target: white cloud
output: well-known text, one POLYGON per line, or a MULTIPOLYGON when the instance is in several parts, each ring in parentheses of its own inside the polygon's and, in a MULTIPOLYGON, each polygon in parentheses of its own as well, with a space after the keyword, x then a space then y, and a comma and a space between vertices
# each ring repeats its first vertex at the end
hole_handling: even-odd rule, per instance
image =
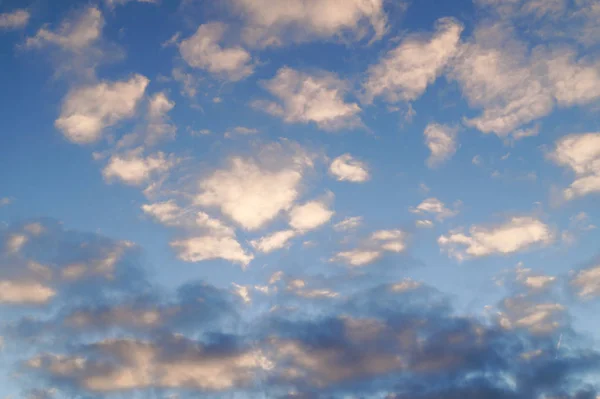
POLYGON ((575 172, 576 178, 569 188, 565 189, 563 192, 565 199, 572 199, 592 193, 600 192, 600 133, 589 133, 585 134, 574 134, 566 136, 558 140, 554 151, 550 154, 550 158, 558 164, 562 166, 571 168, 575 172))
POLYGON ((161 140, 166 139, 173 139, 176 134, 176 127, 170 122, 167 114, 174 108, 175 103, 168 98, 165 93, 160 92, 151 97, 148 107, 148 116, 147 114, 148 123, 145 140, 146 144, 152 145, 161 140))
POLYGON ((438 220, 442 220, 446 218, 452 217, 456 215, 458 211, 448 209, 443 202, 436 198, 428 198, 423 201, 415 208, 411 208, 410 210, 412 213, 419 214, 427 213, 435 215, 438 220))
POLYGON ((371 263, 378 259, 382 256, 382 252, 377 250, 359 249, 355 249, 348 251, 344 251, 337 253, 335 257, 330 260, 333 261, 339 261, 355 267, 359 266, 363 266, 371 263))
POLYGON ((128 185, 140 185, 148 181, 154 176, 166 173, 174 165, 174 161, 161 152, 143 157, 141 148, 121 155, 112 155, 102 172, 105 179, 110 182, 113 179, 117 179, 128 185))
POLYGON ((122 120, 133 116, 138 103, 143 96, 149 80, 141 75, 134 75, 129 80, 110 83, 105 82, 90 86, 78 88, 70 92, 63 103, 60 116, 55 123, 56 127, 61 130, 70 141, 79 144, 85 144, 97 141, 100 137, 103 129, 113 125, 122 120))
POLYGON ((457 128, 435 123, 429 123, 424 130, 425 142, 431 153, 431 154, 427 161, 428 166, 432 168, 438 166, 442 163, 448 160, 455 154, 457 145, 456 142, 457 128))
POLYGON ((232 284, 234 288, 234 293, 240 297, 244 302, 245 303, 249 303, 251 302, 251 298, 248 286, 244 286, 234 283, 232 283, 232 284))
POLYGON ((99 39, 104 25, 104 19, 99 9, 95 7, 90 7, 77 15, 72 19, 67 19, 63 21, 58 29, 54 31, 50 30, 45 27, 40 29, 35 36, 27 39, 26 45, 30 47, 41 47, 48 44, 56 45, 64 49, 75 52, 81 51, 99 39))
POLYGON ((535 334, 542 334, 549 333, 560 327, 565 310, 564 306, 557 303, 536 303, 532 302, 526 297, 519 296, 508 298, 503 302, 504 312, 499 312, 499 323, 503 328, 508 329, 524 328, 535 334))
POLYGON ((285 247, 291 239, 298 235, 298 232, 294 230, 284 230, 273 233, 269 235, 256 240, 253 240, 249 243, 257 250, 264 253, 269 253, 275 250, 285 247))
POLYGON ((465 120, 466 124, 485 133, 494 133, 501 137, 517 139, 537 134, 536 126, 517 130, 517 128, 537 120, 549 114, 556 105, 563 107, 588 104, 600 97, 600 73, 598 69, 598 62, 594 63, 583 58, 578 60, 574 51, 566 48, 555 49, 539 46, 530 51, 527 45, 514 38, 512 30, 503 23, 480 25, 475 31, 474 40, 462 46, 460 53, 456 58, 450 76, 458 81, 470 105, 483 109, 483 114, 474 118, 465 120))
POLYGON ((383 6, 383 0, 346 0, 342 2, 335 0, 289 0, 285 2, 274 2, 267 0, 233 0, 234 9, 238 11, 246 20, 246 25, 243 31, 243 38, 248 44, 261 47, 273 45, 282 45, 288 42, 300 42, 320 38, 329 38, 347 33, 352 33, 355 39, 362 39, 367 33, 370 26, 374 32, 373 40, 381 38, 387 30, 386 17, 383 6))
POLYGON ((179 207, 173 200, 151 204, 146 204, 142 206, 143 211, 159 222, 167 226, 186 228, 191 237, 172 241, 171 246, 176 252, 179 258, 188 262, 199 262, 214 259, 223 259, 246 266, 253 258, 252 254, 247 253, 235 238, 235 230, 220 220, 212 217, 206 213, 201 211, 195 213, 195 217, 179 207))
POLYGON ((343 154, 332 161, 330 165, 329 171, 337 180, 341 181, 358 182, 356 183, 364 182, 370 179, 369 169, 365 163, 355 159, 349 154, 343 154))
POLYGON ((127 390, 153 388, 188 388, 206 391, 222 391, 244 386, 254 379, 259 371, 273 367, 267 358, 259 350, 241 351, 232 351, 226 355, 179 336, 172 336, 164 344, 130 339, 110 339, 99 342, 92 346, 93 353, 90 357, 44 354, 31 359, 27 363, 29 367, 42 370, 54 377, 71 379, 80 386, 94 393, 109 393, 127 390), (185 351, 174 353, 167 352, 169 347, 186 347, 185 351), (109 358, 112 366, 108 368, 101 366, 106 364, 109 358))
POLYGON ((57 294, 52 288, 45 286, 37 282, 24 282, 5 280, 0 280, 0 303, 13 304, 44 304, 57 294))
POLYGON ((371 234, 370 237, 362 242, 359 247, 348 251, 342 251, 336 254, 330 261, 335 262, 342 262, 352 267, 357 267, 364 266, 373 262, 382 257, 385 252, 391 252, 398 253, 403 252, 406 248, 406 241, 408 234, 400 230, 380 230, 371 234))
POLYGON ((549 226, 537 219, 530 217, 514 217, 501 225, 489 227, 475 225, 470 228, 468 236, 458 230, 439 237, 438 242, 441 248, 445 250, 452 256, 459 260, 496 254, 509 254, 519 252, 537 244, 548 244, 554 239, 554 235, 549 226))
POLYGON ((600 296, 600 264, 590 268, 582 270, 575 274, 570 283, 577 291, 578 296, 585 299, 589 299, 600 296))
POLYGON ((363 218, 359 216, 354 216, 356 217, 348 217, 334 225, 334 230, 339 231, 346 231, 355 229, 362 224, 363 218))
POLYGON ((444 18, 437 21, 436 26, 436 32, 429 38, 415 37, 410 37, 404 40, 394 49, 390 51, 376 64, 371 66, 367 73, 367 78, 364 84, 365 100, 370 103, 376 97, 383 96, 387 102, 412 101, 421 96, 426 89, 442 72, 447 63, 456 52, 463 28, 461 24, 452 19, 444 18))
POLYGON ((250 128, 242 126, 238 126, 229 130, 224 133, 224 137, 229 138, 231 138, 237 135, 251 135, 258 134, 259 130, 255 128, 250 128))
POLYGON ((23 246, 27 243, 28 239, 29 238, 25 235, 21 234, 10 234, 5 244, 6 248, 9 253, 15 253, 20 251, 23 246))
POLYGON ((30 13, 26 10, 22 9, 18 9, 11 12, 5 13, 0 13, 0 29, 17 29, 25 27, 28 23, 30 18, 30 13))
POLYGON ((255 230, 261 227, 278 216, 280 212, 290 209, 299 194, 299 190, 305 168, 312 166, 312 160, 300 149, 292 149, 291 153, 280 144, 276 144, 266 147, 257 158, 234 157, 230 159, 229 168, 216 171, 200 182, 201 193, 196 197, 196 203, 205 206, 215 206, 220 208, 221 212, 248 230, 255 230))
POLYGON ((295 229, 302 232, 314 229, 329 221, 334 214, 323 201, 311 201, 304 204, 295 206, 290 212, 290 226, 295 229))
POLYGON ((345 102, 344 98, 348 90, 348 84, 333 74, 323 72, 313 75, 297 71, 288 67, 284 67, 279 70, 274 78, 263 83, 264 87, 274 96, 278 98, 280 102, 275 102, 259 100, 252 103, 254 107, 281 118, 288 123, 304 123, 315 122, 319 128, 326 130, 336 130, 356 127, 362 124, 358 114, 362 109, 355 103, 345 102))
POLYGON ((149 215, 159 222, 166 225, 178 225, 181 221, 180 219, 182 215, 182 209, 176 204, 174 200, 168 200, 168 201, 142 205, 143 212, 149 215))
POLYGON ((252 74, 254 69, 251 55, 245 50, 239 46, 224 48, 219 45, 227 29, 225 24, 218 22, 214 22, 200 25, 194 35, 182 41, 179 45, 179 49, 182 57, 191 67, 203 69, 220 77, 225 78, 231 81, 238 81, 252 74))
POLYGON ((240 264, 244 267, 248 265, 253 258, 253 255, 246 252, 234 237, 226 236, 210 236, 205 236, 188 238, 171 242, 171 246, 176 250, 179 258, 187 262, 198 262, 215 259, 222 259, 240 264))

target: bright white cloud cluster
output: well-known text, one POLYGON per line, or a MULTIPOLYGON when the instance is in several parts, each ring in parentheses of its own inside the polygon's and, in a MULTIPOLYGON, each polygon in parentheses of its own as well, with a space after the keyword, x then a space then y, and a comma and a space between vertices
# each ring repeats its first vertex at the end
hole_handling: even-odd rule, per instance
POLYGON ((458 81, 470 105, 484 109, 480 116, 465 121, 466 124, 486 133, 494 133, 501 137, 511 136, 516 139, 531 135, 531 130, 516 130, 521 126, 535 121, 549 114, 556 105, 563 107, 588 104, 600 97, 600 72, 598 63, 577 57, 575 52, 565 48, 549 50, 541 45, 530 51, 527 45, 514 38, 511 30, 501 23, 478 26, 471 42, 462 46, 459 54, 454 61, 450 76, 458 81))
POLYGON ((182 41, 179 45, 179 49, 182 57, 191 67, 203 69, 220 77, 233 81, 238 81, 248 76, 253 73, 254 68, 251 55, 241 47, 237 46, 224 48, 218 43, 222 40, 227 28, 226 24, 216 22, 200 25, 194 35, 182 41))
POLYGON ((109 160, 106 166, 103 170, 103 175, 106 180, 110 181, 113 179, 117 179, 126 184, 133 185, 140 185, 147 182, 154 176, 162 174, 166 172, 174 165, 174 161, 161 152, 143 157, 141 148, 121 155, 113 155, 109 160))
POLYGON ((275 102, 260 100, 253 102, 254 107, 265 111, 271 114, 282 118, 286 123, 306 123, 313 122, 323 130, 335 130, 356 127, 362 124, 358 114, 361 110, 357 103, 346 102, 344 98, 348 90, 348 84, 333 74, 323 72, 319 74, 310 75, 287 67, 280 68, 274 78, 264 83, 264 88, 281 101, 275 102))
POLYGON ((349 154, 343 154, 332 161, 330 165, 329 172, 339 181, 346 181, 358 183, 364 182, 370 179, 369 171, 367 166, 364 162, 357 160, 349 154))
POLYGON ((375 33, 373 39, 380 39, 387 30, 386 16, 383 7, 383 0, 348 0, 341 2, 334 0, 289 0, 285 2, 274 2, 267 0, 232 0, 234 7, 245 19, 247 24, 243 32, 243 38, 248 44, 261 47, 276 45, 282 45, 289 41, 296 42, 319 38, 329 38, 348 32, 353 33, 355 38, 359 39, 364 36, 369 25, 375 33))
POLYGON ((311 201, 304 204, 296 206, 290 210, 290 226, 297 230, 302 232, 314 229, 322 225, 330 220, 334 213, 333 211, 329 209, 326 203, 322 201, 311 201))
POLYGON ((302 152, 289 154, 279 145, 274 145, 257 158, 250 158, 232 157, 229 162, 229 168, 218 170, 200 182, 201 191, 195 200, 200 205, 219 208, 221 212, 247 230, 256 230, 275 218, 282 212, 290 209, 298 196, 304 170, 312 165, 312 161, 302 152))
POLYGON ((30 18, 30 14, 27 10, 19 9, 11 12, 5 13, 0 13, 0 29, 17 29, 25 27, 28 23, 30 18))
POLYGON ((600 192, 600 133, 589 133, 585 134, 576 134, 565 136, 557 141, 555 150, 549 156, 559 165, 571 168, 576 175, 576 179, 568 188, 563 191, 564 198, 568 200, 583 196, 592 193, 600 192))
POLYGON ((367 102, 371 102, 375 97, 384 97, 387 102, 412 101, 421 96, 428 86, 435 81, 451 58, 456 53, 463 28, 461 24, 452 19, 445 18, 438 21, 436 25, 436 32, 428 38, 410 37, 404 40, 394 49, 389 52, 376 64, 371 66, 367 73, 367 78, 364 84, 365 98, 367 102))
POLYGON ((428 166, 433 168, 438 166, 452 157, 456 151, 457 144, 456 143, 457 128, 435 123, 431 123, 426 126, 424 133, 425 139, 425 143, 430 150, 431 154, 427 161, 428 166))
POLYGON ((256 240, 252 240, 250 243, 256 250, 265 253, 269 253, 275 250, 283 248, 287 245, 291 239, 298 235, 298 232, 294 230, 281 230, 256 240))
POLYGON ((531 217, 514 217, 504 223, 496 227, 473 226, 469 229, 469 234, 465 234, 459 231, 455 231, 439 237, 438 242, 441 248, 447 251, 452 256, 459 260, 496 254, 510 254, 524 250, 536 244, 540 245, 549 244, 554 239, 554 235, 550 227, 539 220, 531 217))
POLYGON ((400 253, 406 249, 406 242, 408 238, 408 234, 400 230, 380 230, 371 234, 369 238, 363 241, 357 248, 347 251, 338 252, 330 261, 346 263, 349 267, 359 267, 367 265, 382 257, 385 252, 400 253))
POLYGON ((100 10, 95 7, 90 7, 80 13, 72 19, 68 19, 62 22, 58 29, 54 31, 50 30, 45 27, 40 29, 35 36, 27 39, 26 45, 32 47, 40 47, 49 44, 55 45, 69 51, 78 52, 89 46, 100 38, 104 24, 104 19, 100 10))
POLYGON ((149 81, 145 76, 135 75, 128 80, 109 83, 105 82, 94 85, 78 88, 69 93, 62 106, 60 117, 55 122, 56 127, 61 130, 70 141, 79 144, 85 144, 95 142, 100 138, 103 129, 113 125, 122 120, 133 116, 138 103, 142 98, 149 81))

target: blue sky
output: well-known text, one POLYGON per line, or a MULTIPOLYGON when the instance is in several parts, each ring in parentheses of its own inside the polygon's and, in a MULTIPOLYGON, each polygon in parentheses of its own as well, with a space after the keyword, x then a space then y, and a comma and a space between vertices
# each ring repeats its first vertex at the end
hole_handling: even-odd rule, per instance
POLYGON ((24 1, 0 0, 0 249, 0 365, 0 398, 463 398, 599 398, 600 393, 597 313, 600 295, 599 215, 600 167, 600 3, 596 0, 471 0, 467 1, 335 0, 180 0, 24 1))

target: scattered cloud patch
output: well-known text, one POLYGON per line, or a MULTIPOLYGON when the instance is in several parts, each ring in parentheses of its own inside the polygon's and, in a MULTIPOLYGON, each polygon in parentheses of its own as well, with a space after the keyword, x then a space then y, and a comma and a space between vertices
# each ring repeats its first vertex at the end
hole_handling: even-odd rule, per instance
POLYGON ((600 133, 588 133, 586 134, 576 134, 568 135, 558 140, 554 150, 549 156, 556 163, 561 166, 570 168, 575 174, 576 178, 570 186, 562 191, 565 199, 570 200, 593 193, 600 192, 600 133))
POLYGON ((433 168, 450 159, 455 154, 457 146, 456 139, 458 129, 450 126, 442 125, 435 123, 430 123, 424 130, 425 142, 431 154, 427 161, 428 167, 433 168))
POLYGON ((4 13, 0 13, 0 29, 10 30, 24 28, 28 24, 30 17, 30 12, 24 9, 18 9, 11 12, 4 13))
POLYGON ((104 82, 94 85, 77 88, 71 91, 63 102, 60 116, 55 122, 55 126, 62 131, 67 139, 77 144, 89 144, 99 140, 104 129, 133 116, 149 82, 147 78, 141 75, 134 75, 128 80, 112 82, 104 82))
POLYGON ((267 0, 232 0, 233 9, 238 12, 245 20, 242 38, 250 45, 258 47, 275 46, 281 46, 290 42, 303 42, 316 39, 328 39, 350 33, 350 39, 360 40, 366 35, 370 28, 373 32, 372 40, 380 39, 387 32, 387 22, 383 0, 349 0, 342 3, 335 0, 292 0, 285 3, 274 3, 267 0))
POLYGON ((231 81, 238 81, 245 78, 254 72, 254 67, 250 53, 239 46, 228 47, 224 48, 219 44, 223 38, 227 28, 225 24, 218 22, 214 22, 200 25, 195 33, 190 37, 181 41, 179 45, 179 49, 182 57, 191 67, 205 70, 214 75, 231 81))
POLYGON ((413 101, 421 96, 429 85, 433 83, 442 72, 447 63, 457 51, 463 27, 459 22, 449 18, 444 18, 436 21, 436 30, 433 34, 426 38, 415 36, 406 38, 394 49, 385 54, 378 63, 368 68, 366 80, 363 85, 365 100, 369 104, 375 97, 383 97, 387 102, 394 103, 402 101, 413 101))
POLYGON ((545 245, 553 242, 554 236, 551 228, 541 221, 532 217, 513 217, 502 224, 490 227, 474 225, 469 230, 468 234, 458 231, 452 231, 446 235, 440 236, 438 240, 440 247, 453 257, 459 260, 496 254, 505 255, 523 251, 535 245, 545 245))
POLYGON ((370 174, 366 163, 355 159, 351 154, 343 154, 332 161, 329 168, 329 172, 339 181, 346 181, 358 183, 367 182, 370 178, 370 174))
POLYGON ((332 131, 348 128, 354 128, 363 125, 358 115, 362 109, 356 103, 346 102, 345 97, 349 89, 348 84, 332 73, 324 72, 312 75, 298 71, 288 67, 282 67, 273 79, 263 82, 264 88, 272 95, 278 98, 278 102, 263 100, 256 100, 251 104, 256 108, 283 119, 287 123, 315 123, 320 129, 332 131))

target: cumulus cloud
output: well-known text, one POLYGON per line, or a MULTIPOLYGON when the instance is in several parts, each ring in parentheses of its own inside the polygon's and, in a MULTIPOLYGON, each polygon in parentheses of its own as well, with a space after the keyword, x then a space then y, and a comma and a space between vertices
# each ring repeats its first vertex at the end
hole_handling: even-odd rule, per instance
POLYGON ((4 13, 0 13, 0 29, 17 29, 25 27, 29 23, 30 15, 29 11, 22 9, 18 9, 11 12, 4 13))
POLYGON ((283 231, 278 231, 263 237, 259 239, 253 240, 249 243, 257 250, 264 253, 269 253, 275 250, 280 249, 288 245, 289 241, 293 238, 298 235, 298 232, 294 230, 281 230, 283 231))
POLYGON ((351 267, 361 267, 372 263, 382 257, 385 252, 400 253, 406 249, 406 243, 408 235, 405 231, 397 230, 380 230, 373 233, 366 239, 363 240, 358 247, 347 251, 338 252, 330 261, 335 262, 341 262, 346 264, 351 267))
POLYGON ((385 14, 382 0, 348 0, 342 3, 335 0, 292 0, 285 3, 274 3, 267 0, 232 0, 233 8, 245 19, 246 25, 243 31, 243 38, 248 44, 259 47, 284 45, 288 42, 301 42, 319 38, 326 39, 348 33, 352 35, 354 39, 362 39, 368 32, 370 27, 374 33, 372 40, 380 39, 387 30, 387 19, 385 14))
POLYGON ((545 245, 553 241, 554 235, 550 227, 541 221, 532 217, 513 217, 502 224, 490 227, 474 225, 469 230, 468 234, 458 231, 452 231, 446 235, 439 236, 438 242, 441 248, 457 259, 461 260, 473 257, 480 257, 495 254, 510 254, 525 250, 535 245, 545 245))
POLYGON ((174 240, 170 244, 180 259, 189 262, 199 262, 216 259, 222 259, 245 266, 253 259, 253 255, 247 252, 236 239, 235 230, 219 219, 213 217, 202 211, 196 212, 194 217, 189 210, 182 210, 173 199, 168 201, 142 205, 142 210, 158 222, 168 226, 184 229, 188 237, 174 240))
POLYGON ((574 134, 565 136, 557 141, 554 151, 549 155, 551 159, 559 165, 570 168, 575 173, 576 177, 575 181, 567 188, 563 190, 563 197, 568 200, 583 196, 588 194, 600 192, 600 133, 588 133, 586 134, 574 134))
POLYGON ((187 262, 200 262, 215 259, 222 259, 239 264, 243 266, 247 266, 254 256, 246 252, 235 238, 230 236, 212 236, 208 235, 206 236, 194 237, 172 241, 171 245, 175 250, 179 258, 187 262))
POLYGON ((346 181, 359 183, 367 181, 370 179, 369 171, 367 166, 364 162, 357 160, 349 154, 343 154, 332 161, 329 168, 329 172, 339 181, 346 181))
POLYGON ((254 70, 251 55, 240 46, 228 47, 224 48, 219 44, 222 40, 227 28, 225 24, 218 22, 214 22, 200 25, 194 35, 181 41, 179 48, 182 57, 191 67, 203 69, 219 77, 232 81, 238 81, 252 74, 254 70))
POLYGON ((115 339, 105 340, 92 345, 88 348, 96 359, 79 356, 66 356, 49 353, 40 355, 29 360, 28 367, 44 372, 52 377, 66 379, 91 392, 104 393, 147 388, 184 388, 211 391, 221 391, 246 385, 262 370, 269 370, 270 364, 261 352, 249 349, 223 353, 212 346, 192 341, 180 336, 167 337, 165 342, 156 343, 132 339, 115 339), (171 348, 185 348, 185 351, 169 352, 171 348), (102 367, 107 361, 111 361, 112 367, 102 367))
POLYGON ((576 290, 578 297, 585 299, 591 299, 600 296, 600 264, 592 267, 578 271, 572 278, 570 282, 572 287, 576 290))
POLYGON ((516 130, 549 114, 556 105, 563 107, 588 104, 600 97, 600 73, 598 69, 598 63, 577 57, 574 51, 565 47, 550 50, 542 45, 530 50, 527 44, 516 39, 511 28, 503 23, 499 22, 494 24, 481 25, 475 30, 474 39, 463 45, 453 63, 450 77, 458 81, 466 98, 471 106, 484 109, 480 116, 465 120, 466 124, 485 133, 494 133, 503 138, 511 137, 517 139, 537 134, 533 128, 516 130))
POLYGON ((143 149, 140 148, 124 154, 112 155, 102 172, 105 179, 108 181, 115 179, 129 185, 138 186, 149 181, 155 176, 166 173, 173 166, 175 161, 161 152, 150 155, 144 157, 142 153, 143 149))
POLYGON ((443 202, 436 198, 431 197, 426 199, 420 203, 417 207, 409 209, 411 212, 417 214, 430 214, 434 215, 439 220, 441 220, 455 216, 457 213, 457 211, 449 209, 446 206, 443 202))
POLYGON ((330 210, 324 201, 315 200, 296 206, 290 210, 290 226, 297 230, 302 232, 314 229, 329 221, 334 214, 334 212, 330 210))
POLYGON ((100 38, 104 24, 104 19, 99 9, 95 7, 89 7, 81 12, 71 19, 65 19, 56 30, 50 30, 46 27, 41 28, 34 36, 27 39, 26 45, 32 47, 40 47, 50 44, 58 46, 66 50, 77 52, 82 50, 89 46, 100 38))
POLYGON ((425 143, 430 150, 431 154, 427 161, 428 166, 432 168, 438 166, 442 163, 448 160, 455 154, 457 145, 456 142, 456 137, 458 129, 448 126, 435 123, 429 123, 425 129, 424 133, 425 139, 425 143))
POLYGON ((320 128, 326 130, 339 130, 345 128, 359 127, 362 123, 358 114, 361 110, 357 103, 346 102, 345 97, 349 88, 347 83, 339 79, 335 74, 323 72, 312 75, 298 71, 288 67, 282 67, 273 79, 263 82, 264 88, 274 96, 278 98, 279 102, 275 102, 264 100, 253 101, 253 106, 275 116, 281 117, 287 123, 314 123, 320 128))
MULTIPOLYGON (((530 397, 532 392, 549 397, 596 397, 594 386, 581 381, 587 375, 592 375, 600 364, 600 356, 569 324, 568 309, 549 296, 551 290, 538 289, 540 279, 530 285, 524 277, 541 277, 519 269, 516 278, 528 291, 501 300, 497 317, 485 320, 456 312, 449 297, 423 283, 407 278, 374 285, 371 276, 357 274, 348 287, 344 279, 327 279, 337 285, 330 288, 316 278, 273 273, 268 286, 253 286, 253 290, 276 297, 279 307, 263 307, 265 295, 250 298, 250 285, 234 284, 223 291, 205 283, 186 284, 172 297, 145 285, 134 290, 129 284, 145 279, 140 275, 114 273, 112 279, 96 280, 71 292, 69 285, 60 285, 62 266, 75 262, 90 265, 116 248, 126 252, 134 248, 92 235, 60 231, 58 227, 42 223, 45 232, 30 236, 34 250, 25 249, 17 255, 0 252, 0 281, 7 281, 7 266, 30 254, 40 261, 52 253, 54 262, 47 266, 51 274, 41 272, 41 263, 32 268, 22 263, 11 272, 30 270, 29 279, 55 289, 56 312, 35 316, 28 314, 1 329, 7 348, 18 361, 20 374, 35 381, 40 393, 51 388, 78 396, 150 394, 156 390, 179 394, 231 396, 237 394, 277 396, 282 391, 304 396, 388 395, 392 398, 472 397, 530 397), (560 338, 562 345, 558 352, 557 342, 560 338), (548 379, 548 369, 554 370, 548 379)), ((398 230, 379 230, 365 240, 372 243, 389 244, 405 236, 398 230)), ((124 252, 113 262, 115 270, 134 266, 140 259, 123 260, 124 252)), ((25 225, 10 226, 10 234, 25 232, 25 225)), ((13 306, 15 312, 27 309, 13 306)), ((205 225, 214 225, 205 217, 205 225)))
POLYGON ((222 213, 243 227, 248 230, 256 230, 275 218, 282 212, 290 209, 298 196, 304 170, 312 165, 312 160, 302 149, 294 148, 289 149, 280 144, 274 144, 265 148, 258 156, 252 158, 232 157, 229 161, 229 167, 215 171, 200 182, 200 192, 196 198, 196 202, 203 206, 218 207, 222 213))
POLYGON ((55 122, 55 126, 62 131, 66 138, 75 143, 80 144, 92 143, 100 139, 102 130, 134 115, 138 103, 142 98, 149 81, 145 76, 135 75, 128 80, 112 82, 106 82, 74 89, 67 96, 63 103, 60 116, 55 122))
POLYGON ((16 281, 12 281, 0 280, 0 304, 4 303, 13 304, 42 304, 46 303, 54 297, 56 293, 53 289, 38 282, 16 281))
POLYGON ((436 31, 429 37, 409 37, 405 39, 395 48, 384 55, 378 63, 371 66, 367 72, 367 78, 363 85, 365 98, 368 103, 372 102, 375 97, 382 97, 388 102, 411 101, 415 100, 421 96, 429 85, 433 83, 442 72, 447 63, 456 53, 463 27, 459 22, 449 18, 444 18, 436 21, 436 31))

